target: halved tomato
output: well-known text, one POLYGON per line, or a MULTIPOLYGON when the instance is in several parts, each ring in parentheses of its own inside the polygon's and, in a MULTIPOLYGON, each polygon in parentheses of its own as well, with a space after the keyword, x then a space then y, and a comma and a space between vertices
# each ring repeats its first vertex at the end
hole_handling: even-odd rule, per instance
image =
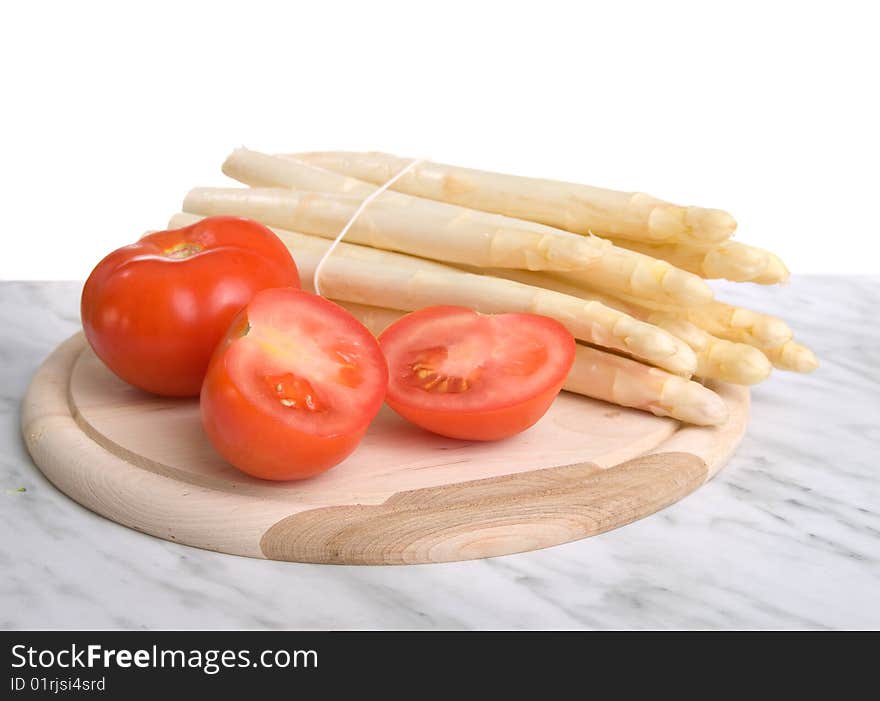
POLYGON ((467 308, 452 306, 434 306, 406 315, 386 329, 379 337, 379 342, 388 362, 390 375, 387 402, 400 415, 421 427, 444 436, 469 440, 495 440, 511 436, 533 425, 544 415, 559 392, 574 362, 575 342, 570 332, 556 320, 532 314, 483 315, 467 308))
POLYGON ((322 472, 344 460, 356 447, 382 404, 387 387, 388 367, 376 340, 365 327, 341 307, 317 295, 297 289, 287 288, 260 291, 237 317, 210 362, 201 393, 202 420, 207 435, 220 454, 243 472, 268 480, 300 479, 322 472))

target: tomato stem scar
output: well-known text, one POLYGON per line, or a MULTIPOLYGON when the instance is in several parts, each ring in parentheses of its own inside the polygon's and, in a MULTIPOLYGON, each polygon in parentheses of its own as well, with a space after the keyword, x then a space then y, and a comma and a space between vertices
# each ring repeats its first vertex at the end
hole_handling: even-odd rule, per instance
POLYGON ((189 242, 182 242, 164 250, 164 255, 169 258, 176 259, 184 259, 200 253, 203 249, 203 247, 197 244, 189 242))

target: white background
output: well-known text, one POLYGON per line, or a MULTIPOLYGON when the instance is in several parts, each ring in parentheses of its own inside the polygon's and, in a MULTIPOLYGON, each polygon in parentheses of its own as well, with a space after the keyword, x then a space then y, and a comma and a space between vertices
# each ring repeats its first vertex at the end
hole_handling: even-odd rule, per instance
POLYGON ((0 279, 82 279, 105 253, 165 224, 191 186, 224 183, 219 167, 226 153, 240 144, 263 150, 377 149, 496 170, 570 179, 607 187, 644 191, 676 202, 726 208, 740 220, 738 239, 775 250, 797 272, 877 272, 880 138, 878 22, 868 2, 653 3, 625 2, 333 2, 309 2, 4 3, 0 13, 2 245, 0 279))

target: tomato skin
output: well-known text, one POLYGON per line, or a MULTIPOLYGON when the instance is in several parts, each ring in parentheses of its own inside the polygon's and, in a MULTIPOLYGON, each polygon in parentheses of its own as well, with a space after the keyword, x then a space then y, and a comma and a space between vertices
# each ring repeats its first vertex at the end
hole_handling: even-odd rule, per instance
MULTIPOLYGON (((304 479, 325 471, 341 462, 353 452, 362 439, 384 400, 388 377, 387 365, 376 340, 369 331, 344 309, 325 299, 301 290, 265 290, 258 294, 233 322, 226 337, 218 346, 211 361, 202 388, 200 402, 203 428, 219 454, 242 472, 262 479, 280 481, 304 479), (263 400, 253 387, 248 391, 243 382, 254 382, 259 389, 259 377, 278 371, 271 358, 261 365, 259 354, 251 354, 247 363, 240 363, 236 372, 236 343, 242 343, 245 327, 255 334, 256 319, 268 316, 262 309, 272 309, 284 304, 293 312, 298 304, 318 307, 332 333, 356 338, 363 346, 361 360, 369 376, 361 393, 351 395, 356 399, 342 403, 329 430, 323 432, 320 416, 310 424, 311 419, 299 422, 290 409, 263 400)), ((297 329, 291 329, 290 339, 302 339, 297 329)))
POLYGON ((232 217, 210 217, 184 228, 153 233, 106 256, 93 270, 84 287, 81 302, 81 314, 85 334, 94 351, 111 370, 128 383, 151 393, 167 396, 197 396, 212 353, 233 318, 259 290, 272 287, 299 286, 298 270, 287 248, 269 229, 254 221, 232 217))
POLYGON ((414 407, 389 396, 385 400, 395 412, 412 423, 432 433, 456 439, 474 441, 493 441, 511 437, 531 427, 544 416, 561 390, 564 383, 564 377, 561 381, 549 387, 528 401, 493 410, 475 411, 440 411, 414 407))
POLYGON ((576 344, 571 334, 556 320, 529 314, 481 315, 464 307, 436 306, 409 314, 388 327, 378 338, 388 360, 390 375, 387 403, 398 415, 427 430, 445 436, 462 440, 491 441, 510 437, 534 425, 546 412, 562 388, 574 361, 576 344), (534 358, 516 373, 513 369, 518 355, 526 359, 528 350, 522 351, 522 346, 534 348, 534 358), (453 391, 438 393, 428 391, 437 378, 447 378, 453 391), (454 357, 456 346, 468 348, 452 362, 462 374, 445 374, 449 369, 445 359, 454 357), (427 373, 423 381, 413 374, 413 367, 427 373), (443 357, 432 369, 428 356, 443 357), (471 384, 462 391, 462 378, 471 384))

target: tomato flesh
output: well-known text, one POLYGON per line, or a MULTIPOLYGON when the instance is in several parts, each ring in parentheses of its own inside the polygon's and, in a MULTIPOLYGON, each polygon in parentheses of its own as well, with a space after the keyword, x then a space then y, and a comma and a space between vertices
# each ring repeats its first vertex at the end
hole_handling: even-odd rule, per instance
POLYGON ((376 340, 363 325, 338 305, 308 292, 289 288, 260 291, 235 321, 211 361, 201 393, 202 422, 208 436, 219 453, 240 470, 255 477, 272 480, 302 479, 322 472, 344 460, 357 446, 382 404, 387 386, 387 365, 376 340))
POLYGON ((562 387, 574 361, 575 342, 571 334, 555 320, 532 314, 483 315, 463 307, 439 306, 408 314, 387 328, 378 339, 388 361, 390 374, 387 403, 400 415, 423 428, 441 435, 468 440, 494 440, 511 436, 528 428, 543 416, 562 387))
POLYGON ((105 257, 93 271, 85 284, 80 307, 85 334, 94 351, 115 374, 134 386, 153 393, 169 396, 197 396, 214 348, 223 337, 235 315, 263 288, 299 286, 298 270, 287 248, 269 229, 257 222, 233 217, 210 217, 184 228, 154 233, 105 257))

